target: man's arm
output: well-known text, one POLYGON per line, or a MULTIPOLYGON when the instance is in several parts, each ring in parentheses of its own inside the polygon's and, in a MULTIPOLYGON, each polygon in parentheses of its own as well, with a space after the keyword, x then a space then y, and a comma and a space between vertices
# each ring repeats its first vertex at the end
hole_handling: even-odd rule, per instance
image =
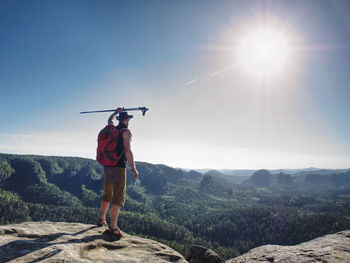
POLYGON ((113 119, 114 121, 115 116, 124 110, 124 106, 123 108, 117 108, 111 115, 108 120, 108 125, 114 125, 113 119))
POLYGON ((124 145, 124 149, 126 156, 128 162, 131 168, 132 173, 134 174, 133 178, 136 179, 137 179, 139 174, 137 170, 135 165, 133 153, 131 149, 131 138, 132 136, 130 130, 126 130, 123 134, 124 145))

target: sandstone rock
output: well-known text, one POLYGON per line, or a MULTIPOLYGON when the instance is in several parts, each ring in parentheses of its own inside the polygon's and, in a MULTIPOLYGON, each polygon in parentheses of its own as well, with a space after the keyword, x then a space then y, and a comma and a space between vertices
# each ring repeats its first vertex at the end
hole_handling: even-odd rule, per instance
POLYGON ((77 223, 45 222, 27 222, 25 223, 0 226, 0 262, 79 262, 83 263, 100 262, 134 263, 155 262, 174 262, 183 263, 187 262, 179 253, 163 244, 148 239, 132 236, 127 234, 119 240, 111 242, 103 238, 103 233, 106 228, 77 223))
POLYGON ((192 245, 188 251, 187 251, 185 256, 186 260, 192 263, 225 263, 225 261, 213 251, 207 248, 200 246, 196 245, 192 245))
POLYGON ((233 259, 226 261, 226 263, 244 263, 248 262, 252 263, 257 262, 262 263, 273 262, 290 263, 294 262, 301 263, 317 262, 328 263, 341 263, 350 262, 350 230, 343 231, 336 234, 328 235, 294 246, 287 246, 269 245, 263 246, 253 249, 247 253, 233 259))

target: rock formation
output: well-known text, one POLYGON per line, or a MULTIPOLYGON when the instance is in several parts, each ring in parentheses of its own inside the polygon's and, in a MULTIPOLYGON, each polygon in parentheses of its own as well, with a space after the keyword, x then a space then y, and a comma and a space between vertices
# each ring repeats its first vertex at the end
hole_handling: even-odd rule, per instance
POLYGON ((103 234, 106 228, 77 223, 43 222, 27 222, 25 223, 0 226, 0 262, 80 262, 84 263, 95 262, 142 263, 149 262, 174 262, 183 263, 187 261, 177 252, 163 244, 148 239, 132 236, 127 234, 118 241, 108 241, 103 234))
MULTIPOLYGON (((0 226, 0 262, 76 262, 87 263, 92 262, 145 263, 172 262, 183 263, 188 262, 179 253, 163 244, 148 239, 132 236, 127 234, 119 240, 113 241, 103 234, 106 228, 77 223, 45 222, 27 222, 25 223, 0 226)), ((350 262, 350 229, 332 235, 328 235, 293 246, 266 245, 253 249, 247 253, 236 258, 230 259, 225 263, 263 263, 274 262, 287 263, 291 262, 306 263, 313 262, 336 263, 350 262)), ((186 258, 191 262, 201 263, 218 262, 223 262, 222 258, 209 249, 199 246, 192 246, 186 254, 186 258)))
POLYGON ((213 251, 210 249, 201 246, 195 245, 194 245, 190 247, 190 248, 186 253, 185 257, 189 262, 194 263, 225 263, 225 261, 213 251))
POLYGON ((233 259, 226 261, 226 263, 265 263, 271 262, 280 263, 293 263, 291 262, 304 263, 318 262, 329 263, 341 263, 350 262, 350 230, 346 230, 335 234, 325 236, 293 246, 266 245, 253 249, 247 253, 233 259))

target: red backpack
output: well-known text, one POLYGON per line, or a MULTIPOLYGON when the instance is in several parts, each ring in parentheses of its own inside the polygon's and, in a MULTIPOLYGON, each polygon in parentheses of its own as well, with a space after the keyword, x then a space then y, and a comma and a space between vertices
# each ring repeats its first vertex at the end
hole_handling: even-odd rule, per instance
POLYGON ((96 159, 101 165, 106 166, 115 166, 118 162, 119 160, 122 155, 121 153, 119 157, 117 154, 117 146, 119 135, 123 133, 123 132, 127 130, 126 128, 119 130, 113 125, 108 125, 105 127, 99 132, 97 142, 97 154, 96 159))

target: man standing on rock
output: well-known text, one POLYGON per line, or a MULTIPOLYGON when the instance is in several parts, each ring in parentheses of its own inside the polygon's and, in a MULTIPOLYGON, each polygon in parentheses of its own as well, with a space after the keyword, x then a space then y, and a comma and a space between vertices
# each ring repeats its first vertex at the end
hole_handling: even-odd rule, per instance
POLYGON ((120 123, 115 127, 120 133, 117 142, 117 148, 116 146, 117 155, 121 157, 115 166, 104 166, 104 194, 101 203, 101 215, 97 226, 106 226, 106 215, 110 202, 111 204, 110 210, 111 220, 109 230, 111 234, 117 237, 121 237, 124 233, 118 228, 117 223, 120 207, 124 205, 125 201, 126 185, 126 160, 127 160, 131 168, 133 174, 133 178, 137 179, 139 174, 135 165, 133 153, 131 149, 131 142, 132 134, 128 128, 130 120, 134 117, 123 110, 125 108, 119 108, 108 118, 108 125, 114 125, 113 119, 116 118, 120 123))

